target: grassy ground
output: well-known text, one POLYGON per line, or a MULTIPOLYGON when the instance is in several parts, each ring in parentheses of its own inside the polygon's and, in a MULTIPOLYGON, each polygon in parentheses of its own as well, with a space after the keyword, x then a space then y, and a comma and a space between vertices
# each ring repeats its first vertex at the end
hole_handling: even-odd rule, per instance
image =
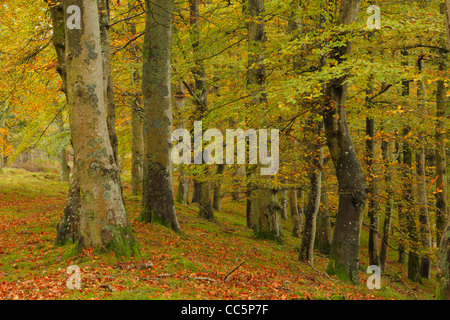
POLYGON ((207 222, 197 216, 197 207, 177 205, 177 214, 183 233, 179 235, 159 225, 136 222, 141 201, 130 193, 130 189, 126 184, 124 190, 129 220, 140 244, 141 258, 129 261, 111 255, 95 256, 88 250, 77 256, 69 257, 70 247, 54 247, 56 225, 60 218, 64 205, 68 185, 58 181, 58 175, 43 173, 32 173, 19 169, 5 169, 0 176, 0 299, 416 299, 432 299, 434 294, 435 276, 421 284, 415 284, 406 280, 406 265, 397 265, 394 251, 390 253, 386 274, 382 278, 382 290, 368 290, 365 283, 369 275, 364 272, 368 266, 367 249, 367 231, 363 230, 361 241, 360 273, 361 285, 357 286, 346 284, 325 274, 327 259, 319 254, 315 256, 314 267, 297 262, 297 249, 301 242, 291 236, 291 221, 284 222, 284 243, 257 239, 245 225, 245 204, 225 200, 223 212, 215 212, 217 222, 207 222), (81 267, 82 290, 69 290, 66 285, 67 275, 66 271, 71 264, 81 267), (224 277, 243 261, 242 265, 232 273, 227 281, 223 281, 224 277))

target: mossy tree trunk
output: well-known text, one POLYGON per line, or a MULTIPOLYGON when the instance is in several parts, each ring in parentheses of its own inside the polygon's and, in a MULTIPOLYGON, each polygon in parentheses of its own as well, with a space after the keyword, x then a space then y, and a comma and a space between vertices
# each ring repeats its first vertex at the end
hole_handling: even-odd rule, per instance
MULTIPOLYGON (((263 108, 267 102, 267 98, 265 90, 266 71, 264 49, 266 40, 265 27, 265 9, 263 0, 248 0, 246 9, 249 20, 248 25, 248 36, 249 48, 248 61, 247 84, 249 88, 251 97, 251 105, 255 108, 263 108)), ((260 185, 256 186, 251 199, 251 214, 253 215, 255 232, 259 237, 273 239, 281 239, 282 233, 280 219, 281 206, 278 202, 277 196, 274 190, 269 189, 270 183, 270 177, 264 176, 260 180, 260 185)), ((255 174, 260 174, 262 166, 259 162, 255 174)))
POLYGON ((66 29, 66 49, 67 87, 70 122, 73 140, 73 146, 76 157, 75 166, 78 173, 78 182, 80 190, 81 204, 79 212, 79 226, 80 236, 78 242, 78 249, 91 247, 98 252, 113 252, 117 255, 128 257, 132 255, 139 254, 136 241, 132 233, 127 217, 123 201, 120 184, 119 171, 114 158, 114 152, 110 141, 106 116, 106 110, 107 102, 105 98, 104 66, 102 55, 100 24, 97 1, 87 0, 69 0, 64 2, 65 22, 69 17, 66 9, 71 5, 77 5, 81 12, 81 29, 66 29))
MULTIPOLYGON (((366 199, 366 186, 361 165, 355 151, 349 131, 345 106, 348 87, 347 76, 333 79, 326 85, 324 101, 323 117, 327 143, 336 173, 339 191, 339 202, 335 228, 332 242, 329 263, 327 270, 328 274, 337 275, 341 280, 359 283, 358 268, 361 223, 366 199)), ((361 0, 342 0, 337 19, 337 25, 348 25, 356 21, 361 0)), ((351 51, 351 43, 347 40, 344 45, 331 49, 330 58, 336 60, 338 64, 344 62, 345 58, 351 51)))
POLYGON ((172 146, 171 138, 172 130, 172 123, 171 64, 171 57, 174 2, 163 0, 150 1, 146 0, 146 18, 143 54, 143 77, 142 82, 144 113, 143 129, 144 143, 144 163, 142 209, 139 220, 149 222, 158 222, 176 231, 180 230, 176 214, 174 201, 172 163, 170 158, 172 146))
MULTIPOLYGON (((60 221, 57 226, 57 233, 55 243, 59 245, 67 243, 75 243, 79 240, 80 234, 80 218, 81 198, 77 170, 75 164, 74 166, 69 191, 66 199, 66 203, 61 220, 60 221)), ((66 51, 65 17, 63 3, 60 1, 49 7, 53 26, 52 40, 57 56, 57 71, 61 78, 62 84, 61 90, 65 95, 68 102, 67 82, 66 51)), ((74 152, 74 165, 76 162, 76 155, 74 152)))

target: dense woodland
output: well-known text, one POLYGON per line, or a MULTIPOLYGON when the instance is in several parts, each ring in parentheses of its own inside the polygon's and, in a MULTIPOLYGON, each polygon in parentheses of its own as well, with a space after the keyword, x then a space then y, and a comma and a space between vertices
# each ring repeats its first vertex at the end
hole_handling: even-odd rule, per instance
MULTIPOLYGON (((383 275, 398 264, 409 283, 432 283, 434 299, 450 299, 450 228, 448 196, 450 87, 450 0, 289 0, 152 0, 82 0, 46 1, 3 0, 0 4, 0 156, 0 179, 16 168, 39 167, 40 171, 57 170, 64 190, 64 204, 56 223, 47 225, 52 231, 52 244, 65 252, 121 256, 127 261, 143 257, 143 246, 132 223, 160 225, 163 233, 183 236, 187 232, 180 221, 180 208, 190 208, 207 224, 217 223, 229 203, 238 205, 244 228, 251 231, 253 244, 264 240, 282 246, 293 241, 295 249, 287 254, 298 263, 305 263, 317 271, 317 258, 325 258, 326 267, 321 274, 354 287, 362 284, 361 276, 370 264, 379 266, 383 275), (223 141, 203 136, 203 147, 216 157, 220 151, 226 159, 225 138, 226 130, 279 129, 279 168, 275 175, 260 174, 269 165, 260 160, 249 162, 252 147, 245 148, 245 162, 202 164, 192 147, 192 163, 174 164, 170 155, 179 142, 172 140, 174 129, 187 129, 194 145, 194 127, 201 121, 204 131, 214 128, 225 134, 223 141), (140 202, 135 216, 131 216, 126 203, 129 196, 140 202), (376 11, 371 5, 380 7, 379 26, 376 11)), ((0 204, 9 195, 0 185, 0 204)), ((150 231, 144 237, 158 241, 150 231)))

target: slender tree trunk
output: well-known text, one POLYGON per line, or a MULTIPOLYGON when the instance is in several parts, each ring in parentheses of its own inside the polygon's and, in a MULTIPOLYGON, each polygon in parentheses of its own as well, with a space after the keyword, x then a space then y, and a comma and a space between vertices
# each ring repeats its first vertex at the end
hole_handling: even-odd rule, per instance
MULTIPOLYGON (((190 181, 189 179, 185 177, 185 171, 184 164, 180 164, 178 168, 179 168, 179 172, 178 179, 179 184, 176 196, 176 202, 186 205, 188 204, 189 191, 190 181)), ((180 114, 181 118, 179 125, 177 127, 185 129, 186 127, 186 119, 183 113, 185 110, 185 94, 184 87, 182 83, 178 83, 175 88, 176 106, 177 109, 180 114)))
MULTIPOLYGON (((404 220, 406 224, 406 229, 408 236, 410 249, 408 253, 408 277, 411 281, 420 282, 420 259, 418 253, 418 246, 417 228, 415 218, 415 211, 412 205, 414 199, 413 192, 413 188, 411 180, 411 171, 413 159, 413 153, 409 142, 405 139, 403 146, 403 162, 404 166, 403 181, 403 201, 406 205, 404 215, 404 220)), ((407 136, 411 129, 407 126, 404 130, 404 136, 407 136)))
MULTIPOLYGON (((438 80, 437 85, 437 94, 436 115, 437 119, 436 124, 436 150, 435 154, 436 160, 436 191, 435 195, 436 199, 436 241, 439 245, 448 213, 447 186, 447 168, 446 139, 447 135, 445 130, 445 123, 447 120, 448 109, 450 104, 445 100, 448 100, 447 93, 447 89, 443 80, 438 80)), ((441 62, 439 68, 442 72, 445 68, 445 64, 441 62)))
POLYGON ((392 157, 389 148, 389 143, 385 138, 382 142, 382 152, 384 163, 385 171, 386 195, 387 196, 385 208, 385 216, 383 226, 383 234, 380 253, 380 258, 381 270, 383 274, 385 269, 390 238, 392 220, 394 204, 394 199, 393 194, 394 192, 392 184, 392 175, 390 167, 392 161, 392 157))
MULTIPOLYGON (((131 112, 132 147, 131 172, 131 179, 132 193, 135 195, 141 195, 143 192, 143 162, 144 152, 143 129, 143 111, 141 97, 139 93, 135 93, 135 98, 131 112)), ((138 87, 139 76, 137 71, 132 65, 131 70, 131 84, 134 88, 138 87)), ((131 35, 136 35, 136 27, 134 22, 129 22, 131 35)), ((128 8, 131 12, 134 6, 132 1, 128 1, 128 8)))
POLYGON ((288 194, 290 211, 292 219, 293 227, 293 235, 296 239, 301 237, 302 229, 302 223, 298 205, 297 192, 297 190, 293 189, 289 190, 288 194))
MULTIPOLYGON (((374 165, 376 161, 375 156, 375 119, 372 116, 366 117, 366 134, 367 138, 366 143, 366 162, 368 169, 368 206, 369 228, 369 240, 368 244, 369 258, 370 265, 375 265, 380 266, 380 261, 378 243, 379 219, 380 204, 379 201, 379 188, 378 184, 377 171, 374 165)), ((368 110, 372 109, 371 96, 373 96, 373 86, 374 78, 372 74, 369 80, 368 89, 366 93, 366 106, 368 110)), ((369 35, 369 40, 371 39, 371 35, 369 35)))
MULTIPOLYGON (((417 191, 417 196, 419 207, 419 229, 422 247, 424 254, 421 258, 420 265, 420 277, 428 279, 430 278, 431 266, 430 252, 429 252, 432 245, 428 206, 426 179, 425 154, 425 143, 424 138, 425 132, 420 132, 419 141, 419 149, 416 153, 417 191)), ((417 93, 419 101, 419 107, 423 110, 425 110, 424 96, 425 94, 425 87, 423 82, 419 80, 417 93)), ((419 72, 422 72, 424 66, 422 57, 418 61, 419 72)))
MULTIPOLYGON (((447 209, 443 204, 441 208, 445 208, 446 211, 439 211, 445 223, 445 227, 442 232, 440 242, 438 254, 437 287, 436 299, 450 300, 450 215, 447 209)), ((450 0, 445 0, 446 25, 447 27, 447 40, 448 44, 447 48, 450 48, 450 0)), ((438 113, 442 114, 442 118, 438 117, 443 123, 447 112, 446 107, 442 106, 441 108, 438 108, 438 113)), ((444 198, 448 196, 443 191, 441 196, 444 198)), ((438 147, 442 148, 444 147, 438 140, 438 147)), ((449 99, 444 95, 442 95, 443 101, 449 99)), ((445 157, 445 153, 443 153, 439 156, 445 157)), ((445 163, 445 159, 440 161, 445 163)), ((437 164, 442 166, 442 163, 437 164)), ((448 106, 448 103, 444 104, 448 106)), ((445 172, 444 168, 443 172, 445 172)))
POLYGON ((97 0, 98 4, 99 17, 100 23, 101 41, 103 64, 104 73, 103 75, 105 96, 106 98, 107 123, 108 127, 108 132, 114 155, 114 159, 120 171, 118 156, 118 141, 115 128, 115 108, 114 89, 111 65, 111 53, 110 49, 111 45, 110 30, 110 7, 109 0, 97 0))
POLYGON ((137 109, 140 108, 140 100, 138 97, 134 107, 131 112, 132 141, 132 158, 131 177, 132 193, 136 195, 138 194, 142 194, 143 190, 142 185, 143 181, 143 157, 144 153, 143 130, 143 124, 142 117, 137 109))
POLYGON ((326 183, 325 171, 322 168, 322 172, 321 176, 322 180, 321 189, 321 203, 318 214, 317 219, 317 225, 315 247, 316 249, 323 254, 328 255, 330 254, 331 243, 332 239, 332 233, 330 217, 328 198, 326 183))
POLYGON ((176 231, 180 230, 176 214, 174 202, 172 163, 170 157, 172 145, 171 141, 172 127, 171 61, 172 33, 174 5, 173 1, 158 0, 152 1, 146 0, 146 24, 143 54, 143 83, 144 119, 143 123, 144 141, 144 172, 141 220, 149 222, 156 221, 176 231))
MULTIPOLYGON (((76 156, 75 166, 77 171, 81 197, 80 218, 80 237, 78 243, 78 249, 92 247, 94 251, 105 252, 113 252, 117 255, 128 257, 138 253, 137 245, 128 222, 121 191, 119 174, 119 170, 114 159, 114 155, 109 138, 108 127, 106 119, 106 104, 103 78, 104 74, 102 55, 99 15, 97 2, 87 0, 77 1, 64 1, 64 13, 70 5, 78 5, 81 10, 81 29, 66 29, 66 53, 68 100, 74 152, 76 156)), ((65 22, 70 17, 66 13, 65 22)))
MULTIPOLYGON (((341 280, 359 283, 358 270, 360 235, 363 211, 365 206, 366 194, 366 186, 361 166, 353 146, 348 126, 345 106, 348 87, 347 76, 330 80, 326 87, 323 114, 327 143, 336 172, 339 188, 339 205, 331 248, 329 264, 327 270, 328 274, 337 275, 341 280)), ((349 25, 357 19, 357 15, 361 0, 342 0, 336 25, 349 25)), ((345 45, 333 48, 331 53, 331 58, 336 59, 340 65, 344 60, 344 56, 351 53, 351 45, 348 40, 345 45)))
POLYGON ((281 195, 280 196, 281 200, 280 201, 282 209, 281 212, 281 218, 286 221, 288 218, 288 201, 287 199, 288 195, 287 191, 283 191, 281 195))
POLYGON ((305 221, 299 257, 299 261, 308 261, 313 265, 313 254, 316 232, 316 226, 317 216, 320 209, 321 197, 321 190, 323 158, 323 149, 321 145, 320 138, 321 129, 320 124, 310 121, 310 125, 314 128, 311 131, 315 134, 312 138, 316 140, 310 143, 311 156, 309 161, 311 164, 309 176, 310 180, 310 191, 308 197, 308 203, 305 212, 305 221))
MULTIPOLYGON (((305 225, 304 225, 302 241, 299 257, 299 261, 308 261, 313 265, 313 259, 314 247, 316 232, 316 222, 318 213, 320 209, 321 197, 321 186, 322 178, 321 180, 323 160, 323 149, 319 142, 320 138, 318 135, 316 138, 317 139, 313 149, 311 165, 310 180, 311 189, 308 198, 308 204, 305 211, 305 225)), ((313 130, 319 134, 320 135, 320 130, 313 130)))
MULTIPOLYGON (((201 120, 206 112, 207 110, 207 98, 208 92, 207 87, 205 67, 203 61, 199 58, 200 42, 200 32, 199 25, 200 21, 199 4, 198 0, 189 0, 190 20, 192 45, 195 62, 194 66, 191 70, 195 80, 195 91, 194 103, 196 106, 196 119, 201 120)), ((209 181, 197 181, 194 185, 194 189, 193 202, 198 202, 199 208, 199 215, 209 220, 214 220, 214 215, 211 200, 211 186, 209 181)))
POLYGON ((417 187, 417 191, 419 207, 419 212, 420 232, 422 245, 426 255, 421 257, 420 268, 420 276, 423 278, 429 279, 431 270, 431 260, 429 256, 429 251, 431 247, 431 237, 429 217, 428 208, 427 191, 425 171, 425 149, 423 143, 420 147, 419 151, 416 155, 416 167, 418 183, 417 187))
POLYGON ((222 210, 223 194, 222 188, 221 177, 225 170, 225 165, 223 164, 219 164, 217 168, 217 172, 216 173, 218 177, 218 179, 215 184, 214 186, 214 190, 213 207, 215 210, 220 211, 222 210))

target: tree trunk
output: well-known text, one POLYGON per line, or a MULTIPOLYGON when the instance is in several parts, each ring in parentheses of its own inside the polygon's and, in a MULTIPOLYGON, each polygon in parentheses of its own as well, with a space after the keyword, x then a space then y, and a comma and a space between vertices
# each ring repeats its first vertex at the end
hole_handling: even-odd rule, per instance
MULTIPOLYGON (((437 80, 437 94, 436 115, 437 119, 436 124, 436 149, 435 153, 436 161, 436 174, 437 178, 436 183, 436 191, 435 195, 436 199, 436 242, 440 244, 440 239, 444 229, 446 218, 448 214, 447 189, 447 166, 446 143, 446 137, 445 124, 447 120, 448 109, 449 103, 445 100, 448 100, 447 93, 447 89, 443 80, 437 80)), ((444 70, 446 64, 440 63, 439 67, 440 71, 444 70)))
MULTIPOLYGON (((448 212, 448 207, 446 210, 439 213, 443 216, 444 221, 446 221, 446 225, 442 233, 438 252, 437 289, 436 299, 450 300, 450 215, 448 212)), ((447 39, 448 44, 447 48, 450 48, 450 0, 445 0, 445 6, 447 33, 448 34, 447 39)), ((443 106, 437 110, 442 114, 442 118, 438 117, 444 125, 447 108, 443 106)), ((440 101, 447 100, 445 93, 440 101)), ((442 196, 445 200, 446 194, 442 192, 442 196)), ((445 152, 439 156, 445 157, 445 152)), ((443 148, 443 145, 439 145, 438 148, 443 148)), ((445 162, 445 160, 441 160, 441 162, 445 162)), ((441 163, 436 164, 441 166, 441 163)), ((446 102, 445 105, 449 105, 446 102)), ((443 172, 445 172, 444 168, 443 172)))
POLYGON ((286 221, 288 218, 288 202, 287 200, 288 194, 286 190, 285 191, 284 190, 280 196, 281 198, 280 204, 281 203, 282 210, 281 211, 281 218, 286 221))
POLYGON ((309 176, 310 176, 310 192, 308 198, 308 204, 305 211, 305 225, 304 225, 302 241, 299 257, 299 261, 308 261, 313 265, 313 259, 314 247, 316 232, 316 226, 317 216, 320 209, 321 197, 321 191, 323 156, 323 149, 320 142, 320 125, 313 123, 311 125, 315 127, 312 131, 318 135, 314 137, 316 139, 315 143, 311 143, 311 147, 312 153, 310 162, 311 164, 309 176))
MULTIPOLYGON (((200 34, 199 25, 200 17, 198 0, 189 0, 191 32, 192 45, 195 63, 194 67, 191 70, 195 80, 195 91, 194 103, 196 106, 196 114, 195 118, 200 122, 207 110, 207 87, 205 67, 203 61, 199 58, 200 34)), ((194 185, 193 203, 195 197, 199 197, 196 199, 199 206, 199 215, 209 220, 214 220, 214 215, 211 200, 211 186, 209 181, 197 181, 194 185)))
POLYGON ((302 227, 302 223, 298 205, 297 194, 297 190, 293 189, 288 191, 289 203, 290 211, 292 219, 293 227, 293 235, 296 239, 301 237, 302 227))
MULTIPOLYGON (((339 189, 339 203, 334 234, 331 247, 329 264, 327 270, 328 274, 337 275, 341 280, 359 283, 358 270, 360 235, 362 216, 365 205, 366 195, 366 187, 362 170, 359 160, 354 149, 349 131, 345 106, 348 88, 347 75, 343 77, 331 80, 326 87, 323 114, 327 143, 336 172, 339 189)), ((361 0, 342 0, 336 25, 348 25, 356 21, 361 0)), ((331 52, 331 58, 336 59, 340 65, 344 60, 344 56, 351 53, 351 45, 348 40, 345 45, 333 48, 331 52)))
POLYGON ((199 184, 196 179, 195 181, 194 179, 193 184, 193 188, 191 203, 198 203, 199 199, 199 190, 200 192, 199 185, 199 184))
POLYGON ((390 166, 392 161, 392 157, 389 148, 389 143, 385 138, 382 142, 382 152, 384 163, 385 170, 384 177, 385 175, 386 190, 387 196, 385 208, 385 216, 383 226, 383 234, 380 253, 380 269, 384 275, 385 269, 388 249, 389 245, 393 212, 394 204, 394 198, 393 196, 394 192, 392 184, 392 176, 390 166))
POLYGON ((110 7, 109 0, 98 0, 98 8, 100 24, 101 43, 103 64, 103 69, 104 93, 105 97, 107 118, 108 132, 114 156, 114 160, 120 171, 120 166, 118 156, 118 141, 115 128, 116 118, 115 111, 114 87, 111 66, 111 54, 110 47, 111 49, 110 26, 110 7))
MULTIPOLYGON (((131 173, 131 179, 132 193, 135 195, 141 195, 143 192, 143 162, 144 152, 143 129, 143 111, 141 98, 139 93, 136 93, 131 112, 132 148, 131 173)), ((138 87, 139 76, 133 65, 131 68, 131 83, 134 88, 138 87)), ((136 35, 136 27, 134 22, 129 22, 131 33, 132 35, 136 35)), ((128 4, 128 8, 131 12, 134 6, 132 0, 128 4)))
MULTIPOLYGON (((251 105, 256 108, 267 103, 267 98, 264 87, 265 85, 266 72, 264 52, 264 45, 266 41, 264 17, 265 8, 264 7, 264 0, 249 0, 247 10, 249 18, 248 29, 248 39, 249 45, 247 83, 251 94, 251 105)), ((254 192, 254 197, 251 198, 251 211, 254 216, 255 232, 258 237, 274 239, 280 239, 282 233, 280 221, 280 215, 281 207, 277 200, 276 193, 266 187, 257 186, 257 188, 254 192)), ((256 174, 260 174, 261 164, 258 162, 256 174)), ((270 178, 265 176, 261 179, 269 183, 270 178)))
MULTIPOLYGON (((78 249, 91 247, 98 252, 113 252, 117 255, 128 257, 135 254, 139 254, 136 242, 129 225, 124 205, 120 186, 119 171, 114 158, 114 154, 109 138, 108 127, 106 119, 106 104, 104 92, 103 67, 99 16, 97 2, 82 0, 82 1, 64 1, 64 13, 70 5, 78 5, 81 10, 81 29, 66 29, 66 53, 68 100, 71 127, 73 138, 73 146, 76 157, 75 167, 77 171, 81 197, 80 216, 80 237, 78 243, 78 249)), ((66 13, 65 20, 70 17, 66 13)))
POLYGON ((219 164, 217 168, 217 173, 218 178, 214 186, 214 189, 213 208, 218 211, 222 211, 222 206, 223 196, 222 185, 220 181, 225 170, 225 165, 223 164, 219 164))
MULTIPOLYGON (((70 185, 62 218, 61 219, 57 226, 57 233, 55 241, 55 244, 62 245, 68 242, 71 243, 76 243, 80 237, 80 216, 81 200, 80 191, 77 174, 76 166, 74 165, 71 182, 70 185)), ((53 29, 52 40, 57 56, 57 71, 61 77, 62 83, 61 89, 68 102, 67 81, 66 54, 66 42, 64 9, 62 3, 59 2, 52 6, 50 8, 53 29)), ((74 154, 74 163, 76 163, 76 154, 74 154)))
POLYGON ((140 220, 150 222, 157 222, 176 231, 180 231, 175 209, 173 190, 173 180, 172 163, 170 158, 172 146, 171 137, 173 128, 172 123, 171 64, 172 34, 174 5, 173 1, 158 0, 152 1, 146 0, 146 29, 144 38, 143 61, 143 77, 142 84, 144 108, 143 132, 144 140, 144 172, 142 206, 140 220))
POLYGON ((316 235, 315 248, 321 252, 322 254, 329 255, 330 253, 332 234, 328 199, 328 195, 326 187, 326 181, 325 172, 326 171, 322 170, 321 179, 322 177, 321 190, 321 204, 317 218, 317 226, 316 235))
POLYGON ((431 247, 431 237, 429 217, 428 208, 427 191, 425 171, 425 149, 422 141, 419 151, 416 155, 416 167, 418 184, 417 187, 417 191, 419 208, 420 233, 422 245, 426 255, 421 257, 420 268, 420 276, 423 278, 429 279, 431 270, 431 260, 429 256, 429 251, 431 247))
MULTIPOLYGON (((185 171, 184 164, 180 164, 178 168, 179 168, 179 172, 178 179, 179 185, 177 191, 176 198, 176 202, 186 205, 188 204, 189 191, 190 181, 189 179, 185 177, 185 171)), ((180 114, 181 118, 180 122, 178 127, 185 129, 186 127, 186 119, 183 113, 185 110, 185 94, 184 87, 182 83, 178 83, 175 88, 176 106, 177 109, 180 114)))
POLYGON ((142 185, 143 181, 143 157, 144 153, 143 130, 142 116, 139 113, 138 108, 140 108, 140 99, 137 99, 135 106, 131 111, 132 115, 131 123, 132 131, 132 158, 131 177, 132 193, 136 195, 138 194, 142 194, 143 190, 142 185))
POLYGON ((210 220, 214 220, 215 218, 214 219, 213 207, 211 201, 211 189, 210 191, 211 186, 209 182, 207 181, 203 181, 198 183, 199 201, 198 200, 199 212, 199 216, 205 219, 210 220))
MULTIPOLYGON (((413 154, 412 149, 408 141, 405 139, 403 146, 403 162, 404 166, 403 171, 403 202, 407 204, 403 208, 406 210, 403 212, 406 230, 408 235, 410 248, 408 254, 408 277, 411 281, 420 282, 420 259, 418 253, 418 247, 417 228, 415 220, 415 211, 412 205, 414 199, 413 192, 413 188, 411 180, 411 171, 413 159, 413 154)), ((411 129, 407 126, 404 130, 404 136, 407 136, 411 129)))
MULTIPOLYGON (((369 260, 370 265, 375 265, 380 266, 380 260, 378 246, 379 216, 380 207, 379 198, 379 188, 378 184, 377 171, 374 165, 376 161, 375 156, 375 119, 370 116, 366 118, 366 164, 368 168, 368 206, 369 228, 369 240, 368 244, 369 260)), ((368 88, 366 92, 366 108, 371 111, 372 108, 371 98, 373 95, 373 86, 374 78, 372 74, 369 78, 368 88)), ((369 40, 372 38, 373 32, 369 36, 369 40)), ((367 54, 372 55, 371 50, 367 54)))

